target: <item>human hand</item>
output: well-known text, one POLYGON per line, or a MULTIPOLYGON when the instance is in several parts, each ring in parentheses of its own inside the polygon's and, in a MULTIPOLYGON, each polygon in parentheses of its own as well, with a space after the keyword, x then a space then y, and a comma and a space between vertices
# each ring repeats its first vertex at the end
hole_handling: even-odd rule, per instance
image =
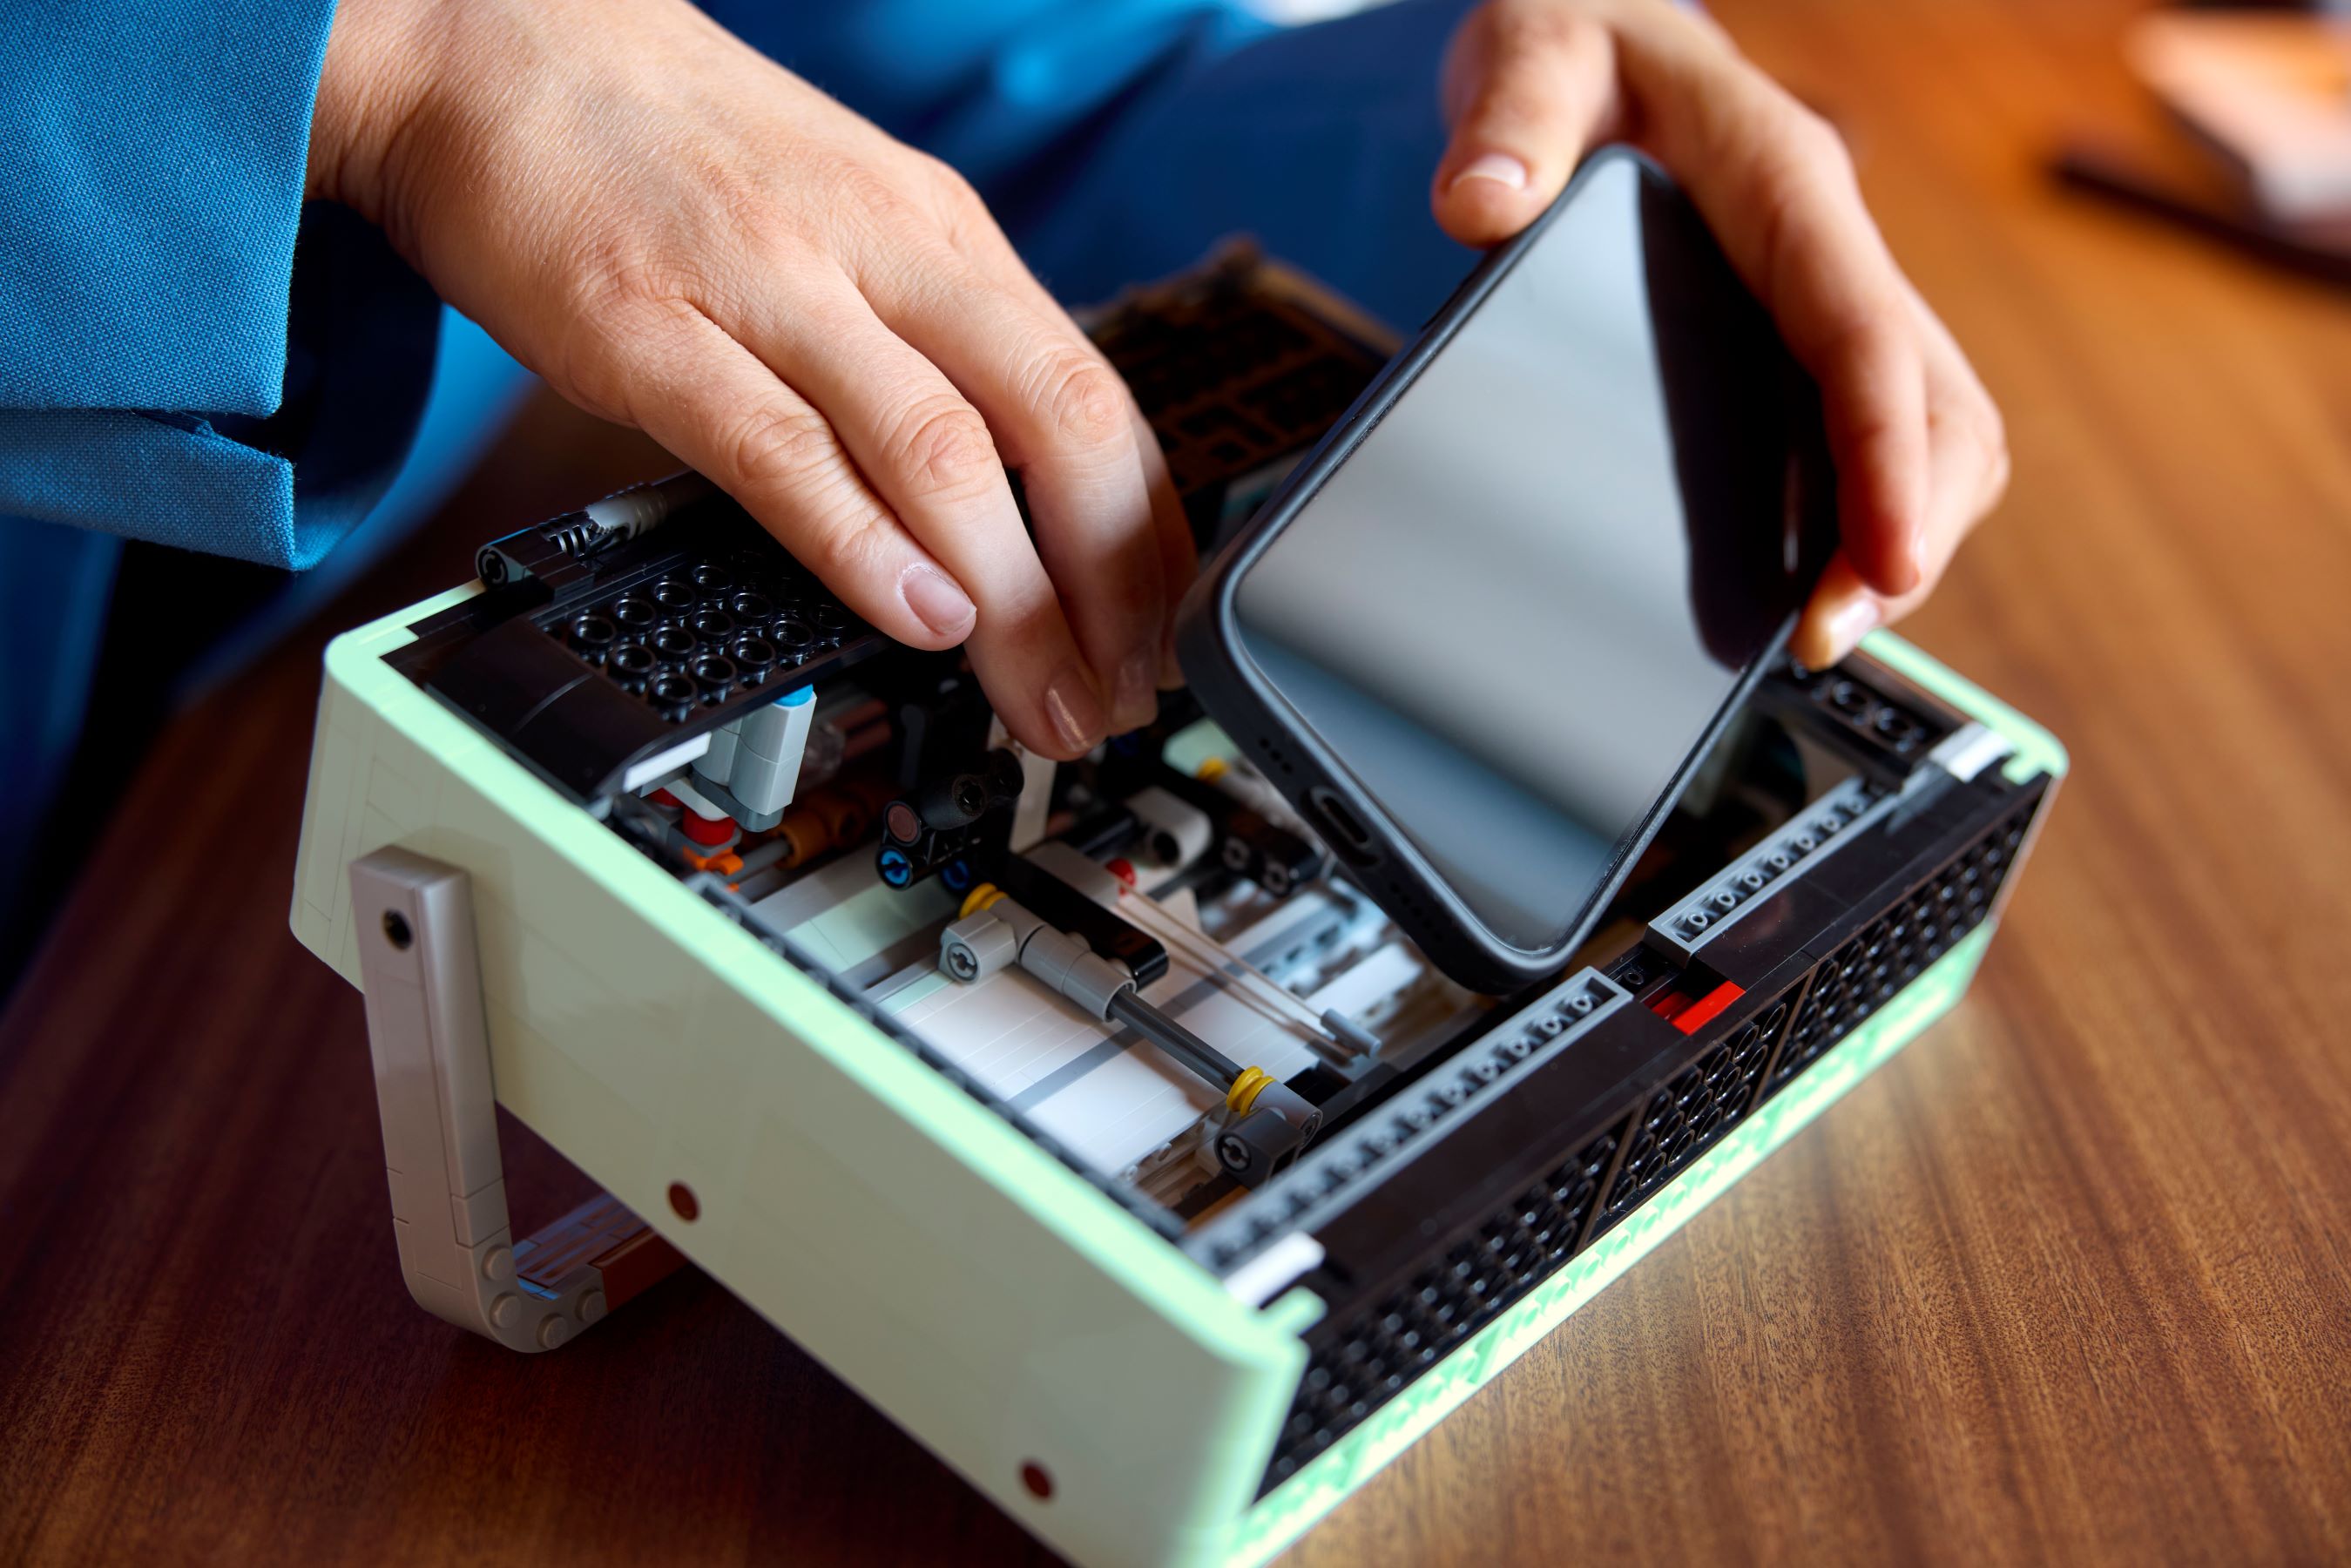
POLYGON ((1156 444, 1120 378, 1025 269, 968 184, 751 50, 682 0, 342 0, 331 31, 313 123, 309 193, 349 204, 377 223, 438 292, 567 397, 599 416, 639 427, 731 494, 854 610, 896 640, 934 650, 965 643, 993 705, 1020 741, 1063 759, 1152 716, 1157 686, 1176 674, 1166 638, 1172 609, 1195 568, 1190 535, 1156 444), (1003 470, 1019 470, 1035 525, 1031 546, 1003 470))
POLYGON ((1604 141, 1627 141, 1650 154, 1687 188, 1739 273, 1771 312, 1792 352, 1818 382, 1839 483, 1842 546, 1812 598, 1791 650, 1816 669, 1838 660, 1871 628, 1903 615, 1929 593, 1961 541, 2004 491, 2010 465, 1998 411, 1949 331, 1897 267, 1862 202, 1848 153, 1834 131, 1745 59, 1709 19, 1667 0, 1487 0, 1454 35, 1443 79, 1452 140, 1436 172, 1432 199, 1439 225, 1464 244, 1490 246, 1516 234, 1551 204, 1586 150, 1604 141))

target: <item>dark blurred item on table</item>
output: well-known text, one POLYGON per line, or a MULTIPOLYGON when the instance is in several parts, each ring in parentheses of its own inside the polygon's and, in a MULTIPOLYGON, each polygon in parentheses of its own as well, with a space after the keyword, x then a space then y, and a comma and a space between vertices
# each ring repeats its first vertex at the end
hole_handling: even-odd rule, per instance
POLYGON ((2121 41, 2125 62, 2161 111, 2143 125, 2105 128, 2069 140, 2055 160, 2055 172, 2070 184, 2121 200, 2304 272, 2351 283, 2351 14, 2338 7, 2322 10, 2159 10, 2135 21, 2121 41))

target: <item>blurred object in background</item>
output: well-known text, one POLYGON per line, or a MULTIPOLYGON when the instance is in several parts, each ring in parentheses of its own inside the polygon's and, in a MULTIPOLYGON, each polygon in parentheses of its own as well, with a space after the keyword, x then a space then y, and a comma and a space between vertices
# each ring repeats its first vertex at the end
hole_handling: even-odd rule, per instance
POLYGON ((2158 110, 2145 126, 2104 127, 2066 145, 2056 160, 2057 173, 2071 183, 2133 204, 2312 275, 2351 284, 2351 0, 2304 7, 2216 7, 2157 10, 2131 23, 2120 42, 2125 60, 2158 110))
POLYGON ((2216 155, 2258 209, 2273 219, 2291 222, 2351 214, 2351 16, 2261 12, 2188 14, 2153 13, 2133 25, 2125 41, 2126 56, 2135 75, 2216 155))

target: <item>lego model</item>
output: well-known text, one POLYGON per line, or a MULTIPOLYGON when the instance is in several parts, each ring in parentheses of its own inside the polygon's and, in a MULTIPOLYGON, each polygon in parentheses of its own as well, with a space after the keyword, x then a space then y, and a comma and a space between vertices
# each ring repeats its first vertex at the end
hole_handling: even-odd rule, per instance
MULTIPOLYGON (((866 628, 728 500, 684 476, 485 545, 476 581, 340 637, 329 648, 291 922, 299 938, 365 990, 402 1271, 420 1304, 521 1352, 553 1350, 689 1259, 813 1353, 1054 1548, 1086 1564, 1258 1563, 1272 1554, 1953 1003, 1975 969, 2066 764, 2049 735, 1900 641, 1881 633, 1839 668, 1770 676, 1582 950, 1555 976, 1515 997, 1473 996, 1433 970, 1217 728, 1177 696, 1155 726, 1058 767, 1010 742, 957 657, 905 650, 866 628), (494 1124, 501 1103, 601 1183, 606 1194, 534 1238, 510 1234, 494 1124)), ((1204 546, 1251 507, 1368 382, 1387 351, 1381 330, 1294 274, 1240 251, 1112 308, 1092 327, 1154 422, 1204 546)))

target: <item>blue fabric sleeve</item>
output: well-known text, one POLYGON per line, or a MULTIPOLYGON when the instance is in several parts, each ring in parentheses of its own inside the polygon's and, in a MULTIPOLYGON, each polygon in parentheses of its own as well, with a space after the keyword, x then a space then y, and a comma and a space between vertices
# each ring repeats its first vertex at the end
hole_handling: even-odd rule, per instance
POLYGON ((0 517, 67 523, 298 569, 315 563, 392 479, 422 408, 439 318, 434 298, 372 230, 340 210, 302 205, 308 129, 332 0, 236 0, 204 5, 25 0, 0 37, 0 517))

